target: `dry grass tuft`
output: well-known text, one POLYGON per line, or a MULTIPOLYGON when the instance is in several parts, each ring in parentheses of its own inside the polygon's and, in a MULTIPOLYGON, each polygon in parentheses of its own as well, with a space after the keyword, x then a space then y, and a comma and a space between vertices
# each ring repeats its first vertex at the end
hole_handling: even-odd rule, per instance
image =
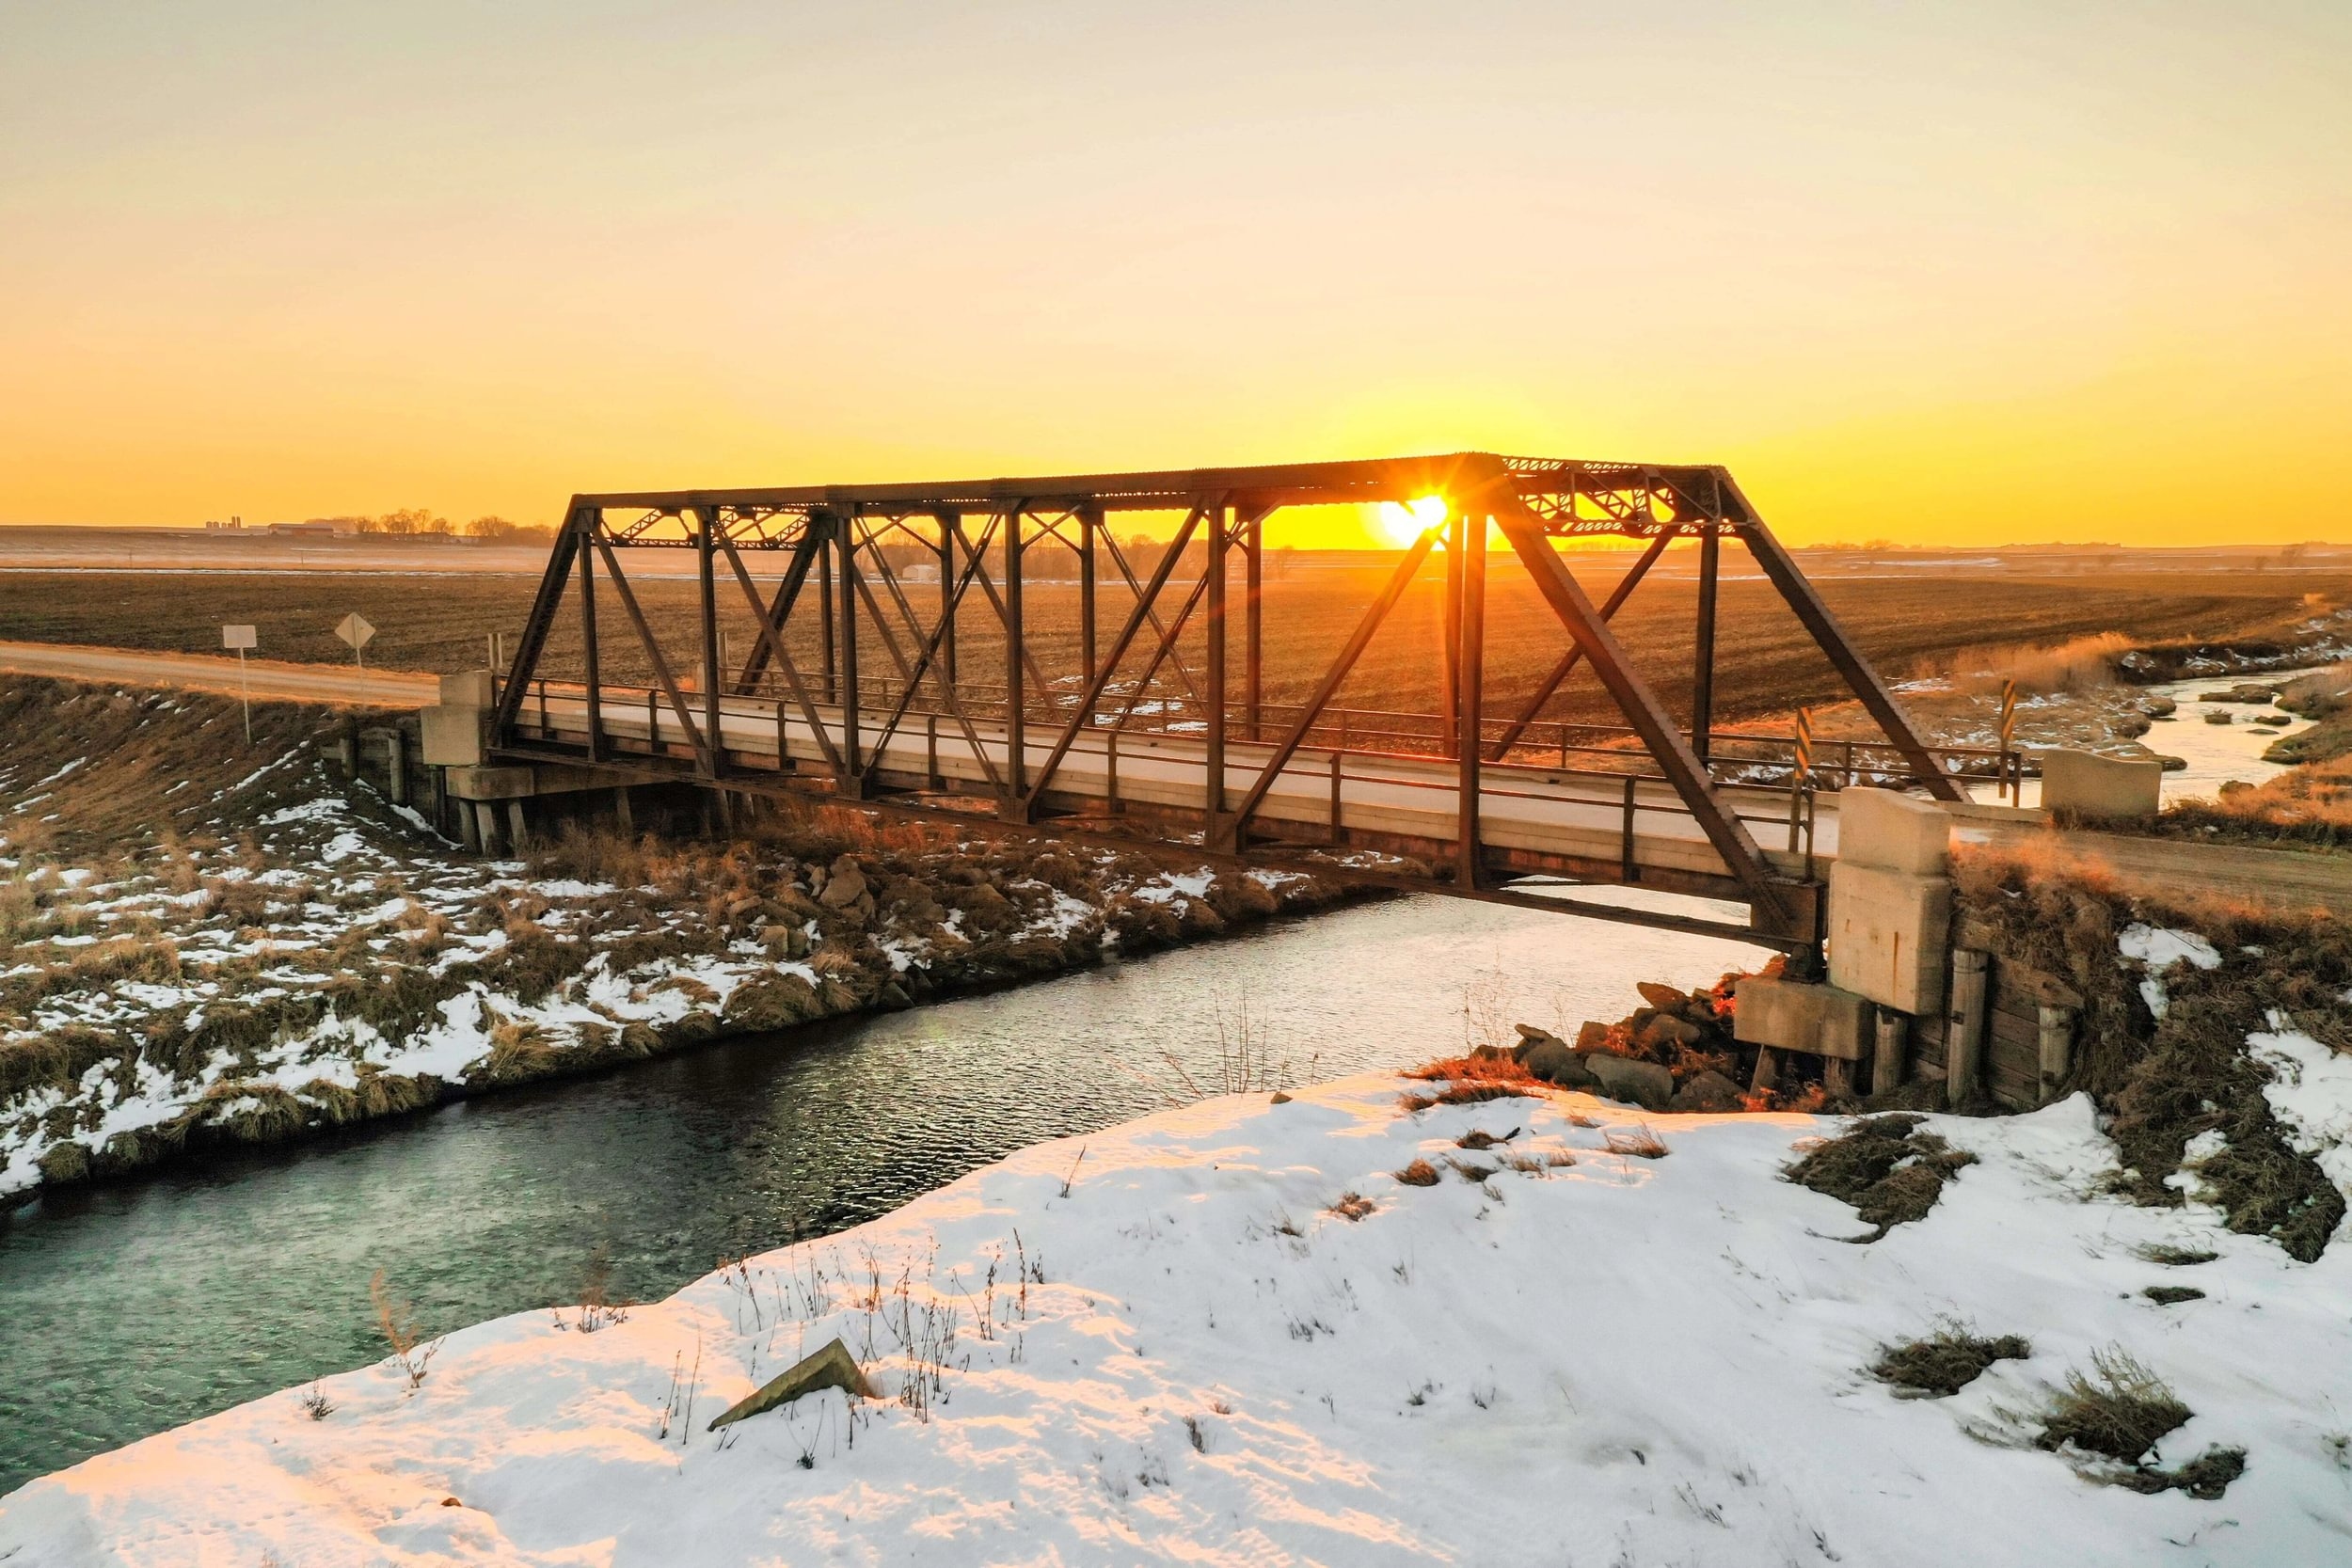
POLYGON ((1996 1360, 2027 1358, 2032 1354, 2028 1340, 2014 1335, 1991 1338, 1977 1336, 1959 1323, 1947 1323, 1931 1336, 1899 1345, 1884 1347, 1870 1370, 1873 1375, 1909 1393, 1925 1397, 1947 1397, 1972 1382, 1996 1360))
POLYGON ((2191 1266, 2215 1260, 2218 1256, 2217 1252, 2209 1249, 2183 1247, 2166 1244, 2152 1243, 2136 1248, 2137 1255, 2146 1261, 2167 1266, 2191 1266))
POLYGON ((1660 1136, 1645 1123, 1634 1128, 1612 1130, 1604 1135, 1604 1146, 1609 1152, 1624 1156, 1653 1160, 1663 1158, 1671 1151, 1660 1136))
POLYGON ((1874 1233, 1858 1240, 1877 1241, 1896 1225, 1920 1219, 1934 1207, 1944 1183, 1975 1160, 1973 1155, 1952 1148, 1941 1136, 1918 1131, 1924 1117, 1899 1114, 1865 1117, 1853 1122, 1843 1135, 1818 1143, 1784 1172, 1789 1180, 1852 1205, 1874 1233))
POLYGON ((1427 1160, 1418 1158, 1393 1174, 1395 1180, 1405 1185, 1422 1187, 1436 1186, 1439 1180, 1437 1170, 1427 1160))
POLYGON ((2161 1306, 2171 1306, 2204 1298, 2205 1292, 2194 1287, 2164 1285, 2153 1285, 2144 1288, 2141 1293, 2148 1299, 2161 1306))
POLYGON ((1375 1212, 1376 1205, 1350 1189, 1327 1208, 1327 1212, 1350 1222, 1358 1222, 1375 1212))

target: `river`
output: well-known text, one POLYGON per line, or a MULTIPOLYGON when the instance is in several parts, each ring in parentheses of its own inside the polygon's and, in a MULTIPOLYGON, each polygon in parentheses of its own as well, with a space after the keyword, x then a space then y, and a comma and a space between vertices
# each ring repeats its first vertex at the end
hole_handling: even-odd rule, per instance
POLYGON ((601 1075, 453 1104, 429 1114, 126 1182, 65 1190, 0 1219, 0 1491, 141 1436, 381 1355, 368 1294, 377 1269, 437 1331, 576 1297, 593 1248, 609 1247, 619 1294, 661 1297, 728 1257, 859 1224, 1025 1145, 1104 1127, 1214 1088, 1241 1016, 1294 1082, 1404 1065, 1460 1051, 1467 1028, 1526 1022, 1569 1031, 1585 1017, 1615 1019, 1638 1004, 1636 979, 1696 985, 1768 956, 1748 945, 1430 895, 1354 908, 990 995, 720 1044, 601 1075))
MULTIPOLYGON (((1293 1081, 1407 1065, 1461 1048, 1466 997, 1488 1014, 1561 1029, 1629 1010, 1639 978, 1692 986, 1767 956, 1741 944, 1425 895, 1348 910, 1008 991, 706 1048, 600 1076, 463 1102, 425 1115, 120 1184, 66 1190, 0 1219, 0 1491, 121 1443, 380 1354, 367 1289, 376 1269, 438 1330, 576 1296, 592 1248, 608 1246, 621 1294, 660 1297, 728 1257, 854 1226, 1024 1146, 1122 1121, 1216 1085, 1220 1024, 1232 1039, 1240 1012, 1293 1081)), ((2167 799, 2211 794, 2225 778, 2258 781, 2280 770, 2258 758, 2272 731, 2204 725, 2196 697, 2233 677, 2153 688, 2181 702, 2182 715, 2145 738, 2191 763, 2165 779, 2167 799)))

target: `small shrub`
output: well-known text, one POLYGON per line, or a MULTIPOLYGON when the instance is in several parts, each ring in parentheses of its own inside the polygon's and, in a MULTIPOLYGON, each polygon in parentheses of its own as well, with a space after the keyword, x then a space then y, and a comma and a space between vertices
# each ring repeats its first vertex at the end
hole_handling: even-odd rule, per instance
POLYGON ((1870 1369, 1873 1375, 1907 1392, 1929 1397, 1946 1397, 1961 1390, 1998 1359, 2025 1359, 2032 1354, 2029 1342, 2020 1336, 1979 1337, 1958 1324, 1947 1324, 1931 1337, 1884 1348, 1870 1369))
POLYGON ((324 1393, 320 1385, 315 1383, 299 1396, 299 1403, 306 1414, 314 1421, 323 1420, 334 1412, 337 1407, 324 1393))
POLYGON ((2053 1450, 2068 1446, 2135 1466, 2156 1442, 2186 1422, 2193 1414, 2153 1372, 2118 1345, 2093 1353, 2090 1377, 2078 1370, 2070 1373, 2067 1387, 2058 1393, 2043 1418, 2043 1431, 2036 1440, 2039 1447, 2053 1450))
POLYGON ((1395 1180, 1402 1184, 1420 1187, 1429 1187, 1437 1185, 1439 1180, 1437 1170, 1427 1160, 1418 1158, 1393 1174, 1395 1180))
POLYGON ((1482 1184, 1495 1174, 1496 1167, 1479 1165, 1474 1163, 1449 1159, 1448 1164, 1462 1180, 1472 1184, 1482 1184))
POLYGON ((1352 1222, 1359 1221, 1375 1211, 1375 1204, 1351 1190, 1343 1194, 1340 1198, 1327 1207, 1327 1212, 1352 1222))
POLYGON ((411 1304, 388 1288, 383 1271, 378 1268, 371 1278, 370 1291, 380 1332, 392 1351, 390 1359, 398 1366, 411 1393, 425 1381, 430 1364, 442 1342, 440 1338, 422 1339, 416 1326, 411 1304))

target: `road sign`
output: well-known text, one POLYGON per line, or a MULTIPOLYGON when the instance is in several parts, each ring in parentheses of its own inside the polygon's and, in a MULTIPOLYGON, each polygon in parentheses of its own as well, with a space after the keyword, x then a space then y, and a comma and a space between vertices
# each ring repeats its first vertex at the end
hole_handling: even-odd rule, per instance
POLYGON ((375 633, 375 628, 360 614, 354 612, 347 615, 336 627, 336 636, 355 650, 355 656, 360 665, 364 666, 364 647, 375 633))
POLYGON ((240 690, 246 736, 249 746, 252 740, 249 696, 246 675, 246 654, 257 646, 257 628, 252 625, 223 625, 222 641, 224 648, 237 651, 240 669, 240 690))

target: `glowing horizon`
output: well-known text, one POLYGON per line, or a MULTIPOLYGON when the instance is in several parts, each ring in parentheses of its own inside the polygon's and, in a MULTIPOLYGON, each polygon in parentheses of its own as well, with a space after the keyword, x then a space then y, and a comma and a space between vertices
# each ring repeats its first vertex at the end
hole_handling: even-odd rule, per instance
MULTIPOLYGON (((907 8, 867 11, 697 0, 672 7, 421 4, 393 13, 227 0, 199 11, 150 4, 24 10, 0 60, 6 420, 0 420, 0 523, 179 524, 429 510, 547 523, 572 491, 1192 467, 1475 450, 1726 465, 1784 538, 1943 546, 2040 539, 2154 545, 2352 538, 2324 457, 2352 426, 2352 312, 2338 280, 2352 230, 2340 176, 2352 138, 2352 12, 2313 5, 2096 4, 2059 14, 2014 0, 1932 15, 1835 5, 1797 14, 1676 0, 1647 8, 1486 3, 1432 21, 1417 8, 907 8)), ((1377 518, 1333 519, 1309 545, 1392 545, 1377 518)))

